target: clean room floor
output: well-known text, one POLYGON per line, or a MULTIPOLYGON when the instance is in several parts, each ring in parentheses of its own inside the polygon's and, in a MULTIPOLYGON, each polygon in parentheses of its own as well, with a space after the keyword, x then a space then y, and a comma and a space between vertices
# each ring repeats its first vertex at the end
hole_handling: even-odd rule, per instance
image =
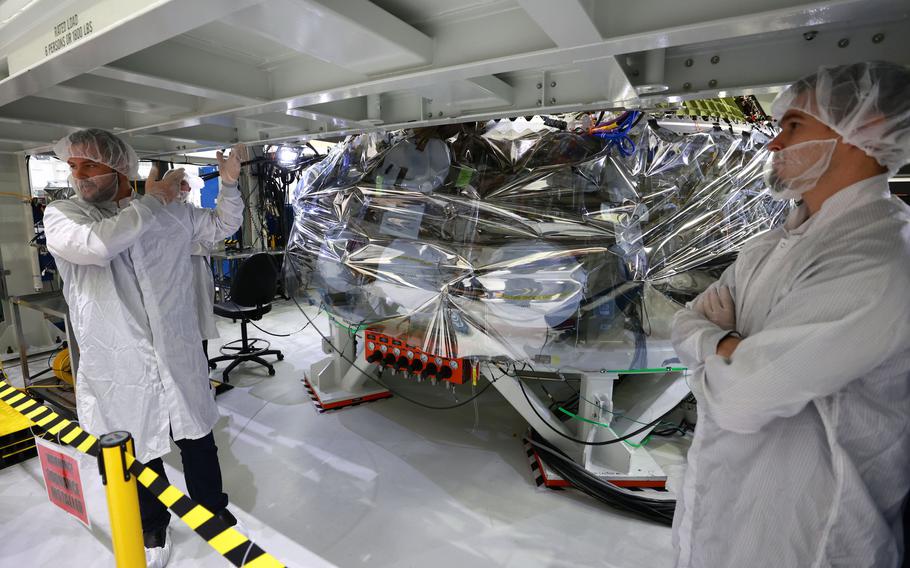
MULTIPOLYGON (((494 389, 457 410, 431 411, 395 398, 319 415, 300 381, 310 364, 324 357, 317 333, 310 328, 287 337, 269 337, 273 346, 284 350, 285 360, 275 365, 277 375, 269 378, 265 369, 250 364, 231 374, 236 388, 217 397, 222 414, 215 431, 226 488, 236 515, 245 523, 250 538, 289 566, 450 567, 557 567, 660 568, 673 563, 669 529, 611 509, 574 490, 554 491, 535 487, 521 440, 527 425, 494 389)), ((36 458, 0 471, 0 563, 4 566, 113 567, 106 505, 96 465, 83 458, 83 475, 93 528, 89 530, 48 503, 36 458)), ((174 546, 170 567, 229 566, 176 517, 171 523, 174 546)), ((279 303, 258 325, 271 332, 286 333, 298 330, 306 321, 293 303, 279 303)), ((435 404, 454 403, 453 394, 441 386, 414 384, 395 378, 391 384, 413 397, 435 404)), ((655 443, 660 459, 677 472, 682 461, 678 445, 655 443)), ((184 488, 177 448, 166 459, 171 483, 184 488)), ((224 339, 239 338, 239 325, 223 319, 217 323, 224 339)), ((315 320, 324 332, 329 328, 325 315, 315 320)), ((17 385, 16 369, 10 369, 11 381, 17 385)), ((267 337, 253 327, 250 335, 267 337)), ((210 355, 217 350, 217 341, 210 346, 210 355)))

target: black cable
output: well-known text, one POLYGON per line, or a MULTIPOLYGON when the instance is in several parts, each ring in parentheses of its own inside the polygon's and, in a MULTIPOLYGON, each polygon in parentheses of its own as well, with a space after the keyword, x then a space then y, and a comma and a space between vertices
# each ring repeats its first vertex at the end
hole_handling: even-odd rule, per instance
POLYGON ((668 428, 660 430, 654 430, 651 434, 655 436, 665 437, 672 436, 678 433, 682 436, 687 435, 689 431, 694 429, 692 424, 690 424, 684 417, 678 425, 674 425, 668 428))
MULTIPOLYGON (((633 496, 629 492, 618 487, 607 481, 601 479, 567 456, 557 448, 545 440, 537 431, 532 429, 531 432, 531 438, 523 438, 530 444, 542 450, 554 458, 554 462, 567 464, 570 469, 578 473, 588 481, 606 484, 611 488, 619 489, 624 497, 631 497, 638 500, 652 504, 662 504, 672 502, 672 500, 666 499, 657 499, 641 496, 633 496)), ((552 461, 547 465, 553 465, 552 461)))
POLYGON ((596 476, 567 456, 563 452, 541 437, 538 431, 531 429, 531 439, 525 438, 527 442, 550 455, 553 459, 546 462, 554 469, 562 470, 557 472, 560 476, 584 486, 590 489, 594 489, 594 493, 602 494, 602 490, 606 490, 614 497, 637 506, 644 506, 649 509, 662 509, 672 514, 675 504, 675 499, 659 499, 635 494, 596 476))
POLYGON ((49 367, 35 374, 28 377, 28 381, 32 381, 48 373, 53 371, 53 367, 49 367))
POLYGON ((546 127, 547 126, 561 130, 567 130, 568 125, 566 121, 555 119, 551 117, 547 116, 541 116, 542 121, 546 127))
POLYGON ((311 325, 309 322, 302 327, 298 330, 290 333, 284 334, 273 333, 263 329, 256 324, 252 321, 248 322, 261 332, 271 336, 278 337, 289 337, 296 334, 301 332, 311 325))
POLYGON ((678 433, 682 436, 686 436, 687 431, 681 428, 669 428, 661 430, 655 430, 651 432, 650 436, 665 437, 669 437, 674 435, 678 433))
POLYGON ((47 360, 47 368, 41 371, 34 375, 28 377, 29 381, 33 380, 45 374, 54 371, 52 363, 53 359, 68 346, 65 343, 54 350, 50 355, 47 360))
POLYGON ((264 244, 269 248, 284 248, 288 236, 290 219, 287 210, 291 189, 300 178, 307 167, 322 160, 325 156, 317 154, 306 158, 301 156, 293 165, 281 165, 270 159, 261 160, 253 169, 252 174, 257 180, 256 190, 259 195, 257 211, 259 225, 257 237, 261 242, 263 232, 267 233, 268 242, 264 244))
MULTIPOLYGON (((676 505, 675 499, 654 499, 633 493, 598 478, 568 459, 552 458, 546 461, 547 465, 561 477, 583 492, 611 506, 634 513, 665 525, 671 525, 676 505)), ((529 442, 536 448, 548 452, 548 448, 533 442, 529 442)), ((555 455, 554 451, 549 454, 555 455)))
MULTIPOLYGON (((553 411, 557 407, 562 407, 568 410, 572 410, 572 407, 577 406, 580 400, 578 394, 572 394, 570 397, 562 401, 556 400, 549 405, 549 410, 553 411)), ((563 415, 567 418, 569 416, 563 415)))
POLYGON ((516 377, 512 377, 517 381, 524 396, 532 410, 537 416, 547 427, 560 436, 573 442, 584 445, 593 446, 603 446, 621 442, 633 437, 643 432, 652 427, 659 422, 662 417, 660 417, 639 429, 633 432, 612 440, 608 440, 600 442, 589 442, 569 436, 560 431, 550 424, 537 410, 532 403, 527 393, 521 380, 516 377))
POLYGON ((606 497, 610 505, 619 503, 637 512, 658 513, 665 516, 666 521, 671 520, 675 507, 675 499, 660 499, 636 494, 613 484, 596 476, 569 458, 565 456, 541 437, 536 431, 532 430, 531 439, 525 438, 528 443, 548 454, 551 458, 545 462, 562 477, 573 484, 599 498, 606 497))
MULTIPOLYGON (((566 400, 570 401, 574 398, 577 398, 579 406, 582 401, 589 405, 599 408, 601 407, 596 404, 581 396, 581 392, 577 389, 570 383, 567 380, 563 383, 568 387, 574 392, 575 396, 566 400)), ((621 414, 612 413, 610 414, 614 414, 615 419, 618 420, 624 419, 635 423, 644 424, 644 423, 634 419, 621 414)), ((680 427, 673 423, 668 422, 664 423, 675 428, 680 427)), ((663 415, 665 416, 669 414, 679 406, 678 404, 677 407, 675 407, 663 415)), ((554 405, 550 405, 550 410, 553 410, 554 405)), ((665 378, 669 372, 664 374, 665 378)), ((686 402, 688 398, 682 402, 686 402)), ((689 396, 691 397, 691 393, 689 396)), ((562 418, 561 416, 558 418, 562 418)))
POLYGON ((47 362, 47 366, 49 370, 53 370, 52 363, 53 359, 61 352, 67 347, 64 345, 60 345, 62 346, 53 351, 51 355, 48 358, 47 362))
MULTIPOLYGON (((654 436, 665 437, 673 436, 678 433, 682 436, 685 436, 691 428, 691 425, 687 422, 685 418, 682 418, 678 424, 671 424, 670 427, 659 430, 656 429, 650 434, 654 436)), ((681 405, 677 405, 673 410, 676 410, 681 405)))
POLYGON ((449 410, 461 407, 472 402, 486 392, 498 378, 489 381, 487 385, 478 392, 469 398, 459 403, 448 406, 439 406, 429 405, 411 398, 393 389, 361 368, 352 360, 347 358, 334 344, 329 338, 324 335, 304 311, 297 301, 295 297, 291 298, 300 311, 324 341, 344 360, 368 379, 378 384, 395 395, 407 401, 427 409, 434 410, 449 410))
POLYGON ((666 525, 671 525, 676 505, 676 499, 657 499, 632 493, 595 476, 563 454, 543 439, 532 429, 531 439, 525 439, 528 443, 551 456, 546 461, 547 465, 564 479, 583 492, 611 506, 625 510, 666 525))
MULTIPOLYGON (((212 172, 205 174, 198 176, 205 181, 208 181, 220 177, 220 172, 216 167, 216 170, 212 172)), ((241 162, 241 167, 267 160, 267 158, 263 157, 255 157, 253 159, 241 162)))

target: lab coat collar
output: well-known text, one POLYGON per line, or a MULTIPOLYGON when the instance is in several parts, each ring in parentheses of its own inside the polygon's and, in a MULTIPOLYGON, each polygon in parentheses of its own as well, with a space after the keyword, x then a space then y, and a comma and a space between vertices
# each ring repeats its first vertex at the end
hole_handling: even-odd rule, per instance
POLYGON ((827 216, 838 216, 846 211, 882 198, 890 199, 890 191, 888 185, 889 174, 885 173, 862 180, 843 189, 833 195, 822 204, 819 214, 827 216))
POLYGON ((97 203, 91 203, 84 200, 77 194, 71 198, 82 202, 88 205, 93 206, 99 209, 114 212, 121 210, 128 206, 131 202, 131 201, 140 197, 140 195, 134 190, 130 195, 116 202, 112 201, 108 201, 97 203))
POLYGON ((135 199, 141 196, 134 190, 130 195, 122 199, 117 202, 117 206, 120 210, 126 207, 135 199))
POLYGON ((784 227, 789 235, 800 235, 805 233, 813 226, 819 226, 839 217, 847 212, 867 203, 880 199, 890 199, 890 192, 888 185, 888 173, 864 179, 844 188, 827 199, 818 212, 810 217, 808 208, 803 202, 789 215, 784 227))

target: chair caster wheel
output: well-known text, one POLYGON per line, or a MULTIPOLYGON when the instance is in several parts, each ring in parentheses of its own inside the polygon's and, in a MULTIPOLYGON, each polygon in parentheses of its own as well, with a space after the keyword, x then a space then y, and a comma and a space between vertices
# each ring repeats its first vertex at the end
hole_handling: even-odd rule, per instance
POLYGON ((210 370, 213 370, 217 368, 217 363, 209 363, 208 365, 210 370))
POLYGON ((284 355, 279 353, 278 355, 277 353, 277 360, 280 361, 284 360, 284 355))
POLYGON ((276 373, 274 369, 273 368, 269 368, 268 371, 268 375, 270 376, 274 376, 276 373))

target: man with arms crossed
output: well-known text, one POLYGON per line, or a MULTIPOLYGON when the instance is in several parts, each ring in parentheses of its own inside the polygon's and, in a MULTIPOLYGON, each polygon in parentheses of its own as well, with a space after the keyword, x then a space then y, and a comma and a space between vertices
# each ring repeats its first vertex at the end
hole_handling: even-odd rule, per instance
POLYGON ((765 179, 776 198, 801 200, 784 225, 750 241, 718 281, 675 317, 672 340, 683 362, 694 372, 689 383, 698 401, 698 424, 674 520, 673 535, 678 567, 708 568, 736 566, 898 568, 903 552, 902 509, 910 483, 910 210, 889 192, 888 177, 910 160, 910 71, 891 63, 872 62, 824 68, 790 86, 776 98, 772 111, 782 131, 768 146, 771 153, 765 179))

